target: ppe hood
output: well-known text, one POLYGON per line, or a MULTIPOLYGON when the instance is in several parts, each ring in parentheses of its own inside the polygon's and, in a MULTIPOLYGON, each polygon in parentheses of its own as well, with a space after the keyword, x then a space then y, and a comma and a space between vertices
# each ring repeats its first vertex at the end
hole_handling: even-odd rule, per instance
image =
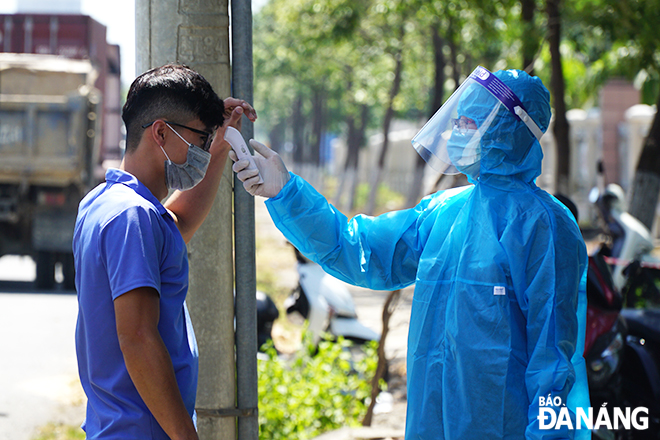
MULTIPOLYGON (((516 137, 522 138, 509 140, 518 146, 520 140, 528 147, 533 141, 537 144, 547 127, 549 116, 549 95, 541 100, 541 108, 545 102, 548 108, 541 117, 527 111, 527 106, 518 95, 518 89, 529 86, 527 79, 538 80, 538 85, 548 94, 538 78, 533 78, 521 71, 499 71, 494 74, 479 65, 415 136, 412 140, 413 147, 435 171, 447 174, 463 173, 475 180, 489 169, 483 170, 485 155, 495 144, 504 142, 512 135, 512 131, 520 131, 516 137)), ((534 103, 533 109, 539 106, 534 103)), ((505 150, 511 147, 503 146, 505 150)))

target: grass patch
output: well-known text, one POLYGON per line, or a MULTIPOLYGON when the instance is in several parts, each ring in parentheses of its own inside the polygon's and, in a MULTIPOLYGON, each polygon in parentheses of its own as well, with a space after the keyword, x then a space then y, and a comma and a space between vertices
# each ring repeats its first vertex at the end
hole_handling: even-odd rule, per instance
POLYGON ((74 426, 57 423, 50 423, 38 429, 38 434, 31 439, 34 440, 85 440, 85 432, 78 426, 74 426))

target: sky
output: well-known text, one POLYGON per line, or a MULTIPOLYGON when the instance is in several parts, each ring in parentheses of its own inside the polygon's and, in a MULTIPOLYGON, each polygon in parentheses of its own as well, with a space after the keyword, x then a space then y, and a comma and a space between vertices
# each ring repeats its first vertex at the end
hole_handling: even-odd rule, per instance
MULTIPOLYGON (((121 55, 122 82, 127 88, 136 76, 135 67, 135 17, 134 10, 135 0, 28 0, 32 3, 40 2, 50 4, 61 2, 80 3, 81 14, 90 16, 107 27, 107 42, 120 45, 121 55)), ((0 5, 0 13, 16 13, 18 8, 18 0, 1 0, 0 5)), ((252 0, 254 14, 267 0, 252 0)), ((25 3, 26 0, 19 0, 25 3)))

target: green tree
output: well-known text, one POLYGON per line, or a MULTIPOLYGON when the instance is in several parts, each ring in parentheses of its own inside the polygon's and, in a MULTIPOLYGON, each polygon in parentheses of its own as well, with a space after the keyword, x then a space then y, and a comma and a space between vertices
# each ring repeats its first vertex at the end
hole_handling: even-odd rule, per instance
MULTIPOLYGON (((431 48, 432 58, 426 60, 430 67, 429 100, 424 104, 426 120, 430 118, 440 107, 447 97, 458 87, 464 76, 472 71, 478 63, 490 68, 503 66, 509 64, 506 60, 509 56, 514 59, 519 56, 520 41, 532 41, 530 37, 519 30, 519 20, 515 0, 505 0, 495 2, 480 0, 457 0, 445 1, 413 0, 414 8, 418 11, 414 21, 425 31, 419 33, 422 40, 416 43, 431 48)), ((413 174, 414 178, 405 204, 410 207, 417 202, 422 194, 422 176, 427 163, 418 155, 413 174)), ((540 43, 534 40, 532 47, 537 48, 540 43)))
MULTIPOLYGON (((658 86, 660 77, 660 35, 657 31, 657 25, 660 21, 660 0, 634 0, 623 2, 615 0, 582 0, 575 3, 575 17, 591 24, 590 32, 586 32, 586 41, 581 41, 580 49, 594 60, 597 69, 596 76, 602 80, 613 75, 642 79, 642 94, 644 102, 660 105, 660 90, 658 86)), ((657 112, 644 144, 633 182, 629 211, 650 229, 653 225, 660 189, 660 113, 657 112)))
POLYGON ((405 0, 395 2, 391 0, 380 0, 379 4, 374 8, 375 12, 373 19, 378 23, 371 28, 378 31, 387 41, 385 52, 391 57, 394 65, 392 73, 392 79, 387 98, 382 128, 383 141, 377 163, 372 173, 371 192, 366 209, 366 214, 373 214, 375 209, 376 197, 381 181, 389 145, 389 136, 390 128, 395 112, 395 103, 401 88, 402 74, 403 70, 406 29, 406 22, 411 12, 405 0))
MULTIPOLYGON (((350 210, 358 182, 359 151, 365 145, 371 128, 387 132, 393 117, 418 121, 429 118, 466 75, 479 63, 492 70, 503 68, 525 68, 540 76, 553 92, 556 137, 558 142, 560 187, 566 187, 568 169, 566 109, 593 104, 600 86, 612 75, 647 76, 643 96, 658 95, 657 42, 651 25, 659 0, 639 0, 623 3, 612 0, 581 0, 561 4, 561 22, 558 0, 501 0, 497 1, 475 0, 271 0, 255 18, 256 103, 260 111, 261 125, 267 132, 272 147, 277 150, 289 143, 294 147, 294 162, 318 164, 322 134, 329 131, 342 134, 347 141, 348 151, 335 202, 340 203, 348 187, 347 205, 350 210)), ((383 144, 372 182, 378 181, 387 153, 387 138, 383 144)), ((412 205, 421 195, 421 178, 410 188, 407 204, 412 205)), ((420 159, 413 174, 422 177, 425 164, 420 159)), ((652 157, 643 163, 657 170, 652 157)))
POLYGON ((569 193, 570 152, 569 147, 569 124, 566 116, 565 83, 560 47, 561 43, 561 27, 560 0, 546 0, 546 10, 548 18, 548 39, 551 58, 551 88, 554 104, 554 122, 553 131, 555 139, 557 162, 557 190, 565 195, 569 193))

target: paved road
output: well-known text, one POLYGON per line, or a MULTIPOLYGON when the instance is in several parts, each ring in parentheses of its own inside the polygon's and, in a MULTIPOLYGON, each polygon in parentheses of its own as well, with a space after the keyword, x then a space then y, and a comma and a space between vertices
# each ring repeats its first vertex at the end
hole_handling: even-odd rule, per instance
POLYGON ((38 292, 33 288, 34 264, 29 258, 6 256, 0 259, 0 440, 30 440, 37 427, 62 417, 71 418, 71 404, 80 398, 75 354, 74 335, 77 311, 76 295, 71 292, 56 291, 52 293, 38 292))

